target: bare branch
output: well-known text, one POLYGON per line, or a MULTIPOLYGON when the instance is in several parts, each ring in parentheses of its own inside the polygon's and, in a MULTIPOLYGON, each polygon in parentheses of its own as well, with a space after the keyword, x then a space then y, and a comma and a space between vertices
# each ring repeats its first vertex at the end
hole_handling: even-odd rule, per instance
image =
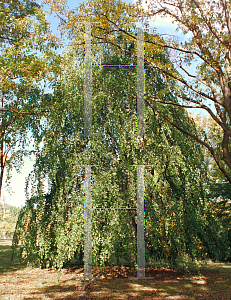
POLYGON ((223 173, 229 182, 230 184, 231 182, 231 178, 224 168, 223 167, 221 162, 216 154, 214 150, 210 145, 206 143, 196 136, 180 127, 174 123, 167 117, 162 114, 162 115, 164 118, 166 120, 172 125, 180 131, 185 134, 191 137, 199 143, 207 148, 213 157, 222 173, 223 173))
POLYGON ((181 66, 180 67, 189 77, 193 78, 197 78, 198 80, 197 76, 193 75, 192 75, 186 70, 181 66))
MULTIPOLYGON (((181 66, 180 65, 180 69, 182 69, 188 76, 189 77, 194 78, 199 82, 205 86, 211 89, 211 85, 207 84, 207 83, 200 79, 198 78, 200 77, 191 74, 181 66)), ((216 99, 217 102, 220 103, 219 99, 217 98, 219 97, 215 97, 215 93, 214 95, 213 93, 214 99, 216 99)))
POLYGON ((164 102, 157 99, 150 98, 148 99, 158 103, 169 105, 171 105, 183 108, 200 108, 201 110, 201 107, 197 106, 193 106, 185 105, 177 103, 171 102, 164 102))

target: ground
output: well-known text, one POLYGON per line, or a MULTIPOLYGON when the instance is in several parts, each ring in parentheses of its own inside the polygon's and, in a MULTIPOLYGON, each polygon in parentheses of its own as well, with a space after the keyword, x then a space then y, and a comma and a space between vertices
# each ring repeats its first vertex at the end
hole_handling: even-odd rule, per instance
POLYGON ((151 268, 146 268, 146 276, 153 277, 151 280, 131 280, 127 278, 130 276, 136 276, 135 272, 130 271, 129 268, 122 267, 120 272, 117 267, 106 268, 106 276, 101 273, 100 269, 95 271, 94 276, 101 278, 90 282, 84 282, 82 278, 84 269, 72 268, 63 269, 59 283, 56 270, 48 269, 30 268, 22 264, 18 260, 11 262, 10 260, 11 250, 9 245, 0 245, 0 300, 33 299, 56 299, 60 300, 75 299, 119 299, 123 300, 136 299, 144 300, 159 299, 166 299, 164 300, 176 299, 189 300, 187 299, 214 300, 222 299, 231 300, 231 264, 208 261, 203 267, 199 274, 194 271, 187 275, 183 272, 162 268, 155 269, 151 268))

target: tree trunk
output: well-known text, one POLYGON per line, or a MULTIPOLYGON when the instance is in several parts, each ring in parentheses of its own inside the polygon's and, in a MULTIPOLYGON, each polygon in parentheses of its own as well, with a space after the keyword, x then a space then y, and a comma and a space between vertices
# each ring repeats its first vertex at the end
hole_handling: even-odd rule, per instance
POLYGON ((0 178, 0 199, 2 199, 2 193, 3 179, 5 164, 6 156, 4 152, 4 134, 2 134, 0 154, 1 165, 0 178))

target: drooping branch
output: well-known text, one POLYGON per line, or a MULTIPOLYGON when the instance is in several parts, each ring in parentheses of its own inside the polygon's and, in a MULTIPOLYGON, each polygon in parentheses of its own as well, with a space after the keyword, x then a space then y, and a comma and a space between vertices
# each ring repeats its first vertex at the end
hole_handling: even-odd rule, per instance
MULTIPOLYGON (((153 67, 166 74, 176 80, 182 83, 190 89, 201 96, 208 99, 218 103, 222 106, 222 102, 217 99, 216 99, 205 93, 196 89, 185 80, 172 74, 172 73, 157 66, 147 59, 146 60, 150 65, 150 67, 153 67)), ((145 39, 145 43, 149 43, 160 46, 161 47, 172 49, 183 52, 187 54, 193 54, 198 55, 199 53, 194 52, 187 50, 182 49, 165 44, 158 43, 146 40, 145 39)), ((130 53, 131 52, 127 51, 115 43, 105 37, 101 37, 94 35, 91 36, 95 38, 102 41, 102 43, 108 43, 115 46, 119 49, 126 53, 130 53)), ((118 28, 118 31, 122 32, 134 39, 136 40, 138 38, 125 30, 119 28, 117 24, 109 19, 105 14, 99 14, 104 17, 111 23, 118 28)), ((214 69, 214 65, 210 63, 210 62, 206 60, 200 55, 198 56, 214 69)), ((222 73, 222 71, 218 65, 215 69, 217 70, 221 79, 222 76, 221 71, 222 73)), ((93 26, 96 28, 101 29, 101 27, 93 26)), ((148 67, 147 63, 145 67, 148 67)), ((80 44, 84 44, 84 41, 83 43, 80 44)))
POLYGON ((21 119, 21 118, 25 116, 29 116, 36 115, 42 113, 50 111, 45 109, 37 112, 32 111, 30 112, 26 112, 22 111, 22 112, 14 110, 4 109, 1 108, 0 111, 5 111, 14 112, 18 114, 17 116, 13 116, 15 117, 11 120, 5 123, 0 124, 0 133, 1 135, 3 131, 4 132, 6 128, 10 126, 16 121, 21 119))
MULTIPOLYGON (((164 102, 160 100, 151 98, 149 98, 150 100, 163 104, 177 106, 183 108, 196 108, 203 109, 209 112, 210 116, 211 115, 215 122, 216 122, 220 125, 223 130, 227 131, 228 134, 231 134, 228 130, 228 128, 221 122, 220 121, 207 106, 203 104, 198 102, 198 106, 186 105, 181 104, 172 102, 164 102)), ((188 101, 190 101, 190 99, 186 97, 180 96, 183 98, 188 101)), ((196 104, 196 101, 195 102, 196 104)))
POLYGON ((1 111, 11 112, 24 115, 32 115, 41 113, 50 111, 46 109, 42 109, 39 111, 23 111, 12 109, 0 108, 0 112, 1 111))
POLYGON ((201 110, 201 107, 197 106, 184 105, 182 104, 171 102, 164 102, 160 100, 151 98, 149 98, 149 100, 153 100, 152 101, 166 105, 171 105, 183 108, 200 108, 201 110))
MULTIPOLYGON (((161 114, 164 119, 173 126, 183 133, 189 136, 208 149, 218 166, 221 171, 225 176, 231 185, 231 178, 222 165, 221 161, 220 160, 214 150, 209 144, 205 142, 195 135, 188 131, 182 128, 176 124, 163 114, 161 114)), ((155 112, 154 108, 148 100, 146 100, 146 101, 153 111, 154 112, 155 112)))
POLYGON ((221 162, 216 154, 214 150, 210 145, 206 143, 196 136, 189 132, 185 130, 171 121, 170 119, 162 114, 162 115, 164 118, 166 120, 173 126, 183 133, 191 137, 199 143, 207 148, 213 157, 218 166, 221 171, 225 176, 231 185, 231 178, 224 168, 223 167, 221 162))
POLYGON ((148 60, 145 60, 151 65, 146 65, 152 67, 167 75, 175 80, 180 82, 184 84, 188 88, 197 94, 203 97, 213 101, 214 102, 218 102, 221 106, 222 104, 221 102, 216 100, 215 98, 210 96, 203 92, 196 89, 182 78, 176 76, 172 74, 172 73, 157 66, 152 62, 148 60))
MULTIPOLYGON (((175 96, 187 101, 187 102, 191 102, 197 104, 197 106, 189 106, 181 104, 174 104, 170 102, 168 104, 176 105, 177 106, 188 108, 200 108, 206 110, 217 124, 225 131, 227 132, 227 134, 231 136, 231 132, 227 126, 228 125, 224 122, 221 122, 218 118, 213 112, 210 108, 201 102, 188 97, 185 95, 180 94, 175 91, 176 90, 171 89, 171 91, 175 96)), ((218 107, 218 104, 215 103, 215 107, 218 107)), ((166 104, 166 102, 161 102, 160 100, 161 103, 166 104)), ((154 101, 156 101, 155 99, 154 101)), ((222 121, 222 118, 221 119, 222 121)))
MULTIPOLYGON (((153 64, 153 62, 152 62, 147 59, 146 58, 146 62, 147 62, 151 65, 147 65, 146 63, 145 67, 151 67, 155 68, 169 76, 178 81, 182 83, 194 92, 198 94, 203 97, 218 103, 218 104, 222 105, 222 102, 217 99, 214 98, 216 97, 212 97, 205 93, 196 89, 182 78, 178 77, 174 75, 170 72, 159 67, 153 64)), ((93 36, 97 39, 103 40, 102 44, 103 43, 105 42, 115 46, 122 51, 126 53, 130 53, 131 52, 124 49, 118 45, 105 38, 97 37, 99 36, 93 36)), ((129 33, 127 34, 131 36, 129 33)), ((135 39, 137 38, 135 37, 134 37, 135 39)), ((85 43, 80 43, 83 44, 85 43)))

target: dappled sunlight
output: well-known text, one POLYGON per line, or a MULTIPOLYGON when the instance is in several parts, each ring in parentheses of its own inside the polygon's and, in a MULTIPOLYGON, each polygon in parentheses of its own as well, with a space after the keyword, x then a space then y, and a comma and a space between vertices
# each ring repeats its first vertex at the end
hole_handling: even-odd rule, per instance
POLYGON ((207 263, 207 265, 211 267, 212 268, 219 268, 217 267, 225 269, 230 269, 231 271, 231 263, 227 263, 215 262, 211 261, 213 260, 208 260, 207 263))
POLYGON ((200 277, 202 278, 195 276, 194 276, 192 280, 194 284, 195 283, 201 285, 205 285, 206 283, 205 277, 200 277))
MULTIPOLYGON (((1 293, 4 300, 13 299, 49 299, 53 298, 62 300, 71 299, 122 299, 126 300, 133 299, 181 299, 185 300, 194 299, 203 299, 210 300, 212 294, 216 300, 218 295, 222 295, 228 299, 228 296, 231 291, 226 275, 224 279, 219 272, 210 271, 208 267, 205 275, 185 275, 177 271, 154 269, 149 269, 149 275, 153 275, 154 280, 130 280, 126 277, 114 278, 105 276, 106 278, 101 277, 101 279, 95 280, 91 283, 89 288, 84 289, 84 282, 82 278, 84 269, 70 268, 63 269, 59 284, 57 278, 57 272, 51 269, 25 268, 25 269, 3 274, 0 285, 1 293)), ((110 277, 110 269, 107 267, 110 277)), ((118 277, 118 272, 114 274, 118 277)))
POLYGON ((130 285, 133 290, 137 290, 137 291, 141 290, 148 291, 157 291, 157 289, 155 288, 144 286, 140 284, 136 284, 132 283, 130 285))
POLYGON ((58 272, 51 268, 45 269, 35 268, 31 268, 21 265, 19 261, 10 262, 10 245, 7 246, 0 246, 1 253, 0 268, 1 272, 0 285, 0 293, 3 300, 16 299, 25 299, 29 300, 40 299, 52 299, 65 300, 78 299, 82 300, 93 299, 119 299, 123 300, 138 299, 142 300, 165 299, 180 299, 184 300, 199 299, 211 300, 212 299, 229 299, 231 292, 230 283, 231 273, 230 264, 208 262, 201 270, 200 275, 193 271, 187 274, 183 272, 166 268, 146 268, 146 276, 154 278, 150 280, 129 280, 128 277, 136 277, 136 271, 124 266, 119 267, 117 266, 101 268, 100 267, 93 269, 94 277, 100 278, 89 283, 89 285, 83 284, 84 268, 71 267, 63 268, 59 283, 58 280, 58 272))
POLYGON ((182 271, 170 269, 163 267, 154 268, 150 267, 146 268, 145 273, 147 277, 154 277, 150 280, 129 280, 128 277, 136 277, 136 270, 130 268, 122 265, 120 268, 117 266, 101 268, 100 267, 94 268, 93 272, 94 276, 99 278, 92 281, 84 282, 83 278, 84 274, 84 268, 71 267, 63 268, 59 283, 58 280, 58 271, 51 268, 44 269, 28 267, 22 264, 17 260, 10 262, 11 252, 10 245, 0 246, 0 265, 0 288, 1 300, 32 300, 36 299, 79 300, 97 299, 128 300, 134 299, 145 300, 157 300, 162 299, 166 300, 177 299, 185 300, 200 299, 208 300, 215 299, 229 299, 231 292, 231 273, 230 264, 208 261, 201 269, 199 274, 194 270, 189 270, 190 274, 182 271))
POLYGON ((164 299, 169 300, 176 300, 181 299, 179 300, 189 299, 187 296, 177 295, 173 296, 168 296, 164 299))

